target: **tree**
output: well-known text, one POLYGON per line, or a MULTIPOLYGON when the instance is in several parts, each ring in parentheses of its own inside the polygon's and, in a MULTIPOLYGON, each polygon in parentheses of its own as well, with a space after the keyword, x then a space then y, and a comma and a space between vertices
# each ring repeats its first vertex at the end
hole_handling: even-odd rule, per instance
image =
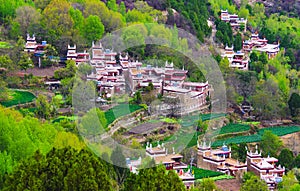
POLYGON ((173 97, 165 96, 164 99, 164 104, 166 104, 168 109, 167 108, 168 112, 168 116, 173 117, 177 117, 180 113, 181 108, 180 107, 180 98, 178 97, 173 97))
POLYGON ((274 118, 286 115, 286 102, 281 98, 277 81, 276 79, 272 77, 271 79, 271 77, 266 80, 260 80, 258 83, 255 94, 251 97, 251 100, 253 104, 254 110, 254 112, 259 118, 264 119, 274 119, 274 118))
POLYGON ((253 189, 257 190, 258 191, 267 191, 269 190, 267 185, 263 180, 259 180, 261 179, 255 175, 253 175, 246 173, 244 176, 247 174, 247 176, 249 176, 246 181, 242 184, 242 186, 240 190, 243 191, 253 191, 253 189))
POLYGON ((234 51, 240 51, 242 48, 242 43, 243 45, 242 38, 242 37, 240 33, 239 33, 235 36, 234 43, 234 51))
POLYGON ((84 75, 85 76, 86 76, 91 74, 93 70, 93 68, 90 64, 84 63, 82 63, 78 65, 78 72, 84 75))
POLYGON ((47 97, 41 94, 37 97, 37 98, 35 102, 36 108, 35 112, 36 114, 39 118, 48 119, 50 116, 50 105, 47 99, 47 97))
POLYGON ((198 191, 212 191, 217 190, 217 187, 213 179, 209 178, 206 178, 202 179, 202 180, 197 188, 198 191))
POLYGON ((262 52, 259 56, 259 62, 260 60, 263 64, 267 64, 268 62, 268 57, 266 53, 264 52, 262 52))
POLYGON ((293 172, 294 171, 290 171, 285 175, 283 177, 283 181, 279 183, 278 187, 279 189, 277 190, 282 191, 291 191, 293 187, 293 186, 298 184, 298 181, 296 177, 293 172))
POLYGON ((124 2, 122 1, 119 6, 119 11, 124 17, 126 13, 126 7, 124 2))
POLYGON ((255 62, 258 61, 258 56, 256 51, 252 51, 250 55, 250 60, 251 62, 255 62))
POLYGON ((69 11, 69 13, 71 17, 74 22, 74 26, 72 27, 77 30, 78 30, 79 33, 82 34, 82 32, 84 25, 84 18, 81 11, 78 9, 74 9, 72 6, 69 11))
POLYGON ((299 94, 295 93, 292 93, 292 94, 288 102, 289 107, 292 117, 296 117, 300 112, 300 98, 299 94))
POLYGON ((0 58, 0 67, 3 68, 4 68, 10 71, 11 70, 17 69, 16 68, 13 62, 9 57, 8 55, 1 55, 0 58))
POLYGON ((222 59, 219 64, 220 69, 223 75, 224 74, 226 76, 227 76, 231 69, 230 70, 230 65, 229 61, 227 57, 226 57, 222 59))
POLYGON ((131 173, 124 184, 124 190, 127 191, 136 191, 153 190, 157 190, 166 191, 171 190, 182 191, 186 190, 184 185, 175 171, 169 170, 171 171, 167 171, 163 165, 162 165, 157 166, 152 168, 148 168, 140 169, 138 175, 131 173))
POLYGON ((0 101, 5 101, 7 99, 8 93, 7 88, 7 84, 2 78, 1 76, 0 79, 0 101))
POLYGON ((248 9, 243 7, 242 9, 241 7, 238 14, 240 18, 242 18, 247 19, 249 15, 249 10, 248 9))
POLYGON ((287 148, 283 148, 285 149, 282 149, 278 157, 279 163, 283 166, 284 166, 288 169, 290 170, 292 168, 294 159, 293 152, 287 148))
POLYGON ((116 175, 116 180, 120 186, 121 185, 122 185, 128 176, 129 176, 130 172, 126 165, 126 160, 124 155, 123 154, 120 146, 117 146, 113 151, 110 158, 111 161, 114 166, 113 166, 115 170, 117 177, 116 175))
POLYGON ((107 3, 107 7, 113 11, 117 12, 118 10, 118 6, 116 2, 116 0, 108 0, 107 3))
POLYGON ((77 69, 76 64, 74 60, 70 60, 66 61, 66 68, 61 68, 55 71, 54 74, 54 78, 59 79, 70 78, 74 77, 78 68, 77 69))
POLYGON ((69 147, 62 149, 53 149, 44 157, 38 150, 34 156, 21 162, 21 164, 17 167, 13 173, 7 176, 4 185, 4 190, 25 190, 29 188, 31 189, 44 191, 47 190, 104 190, 113 191, 113 182, 108 175, 110 170, 109 165, 100 159, 94 156, 94 154, 87 150, 78 151, 69 147))
POLYGON ((298 154, 295 158, 293 164, 294 167, 299 168, 300 168, 300 154, 298 154))
POLYGON ((69 2, 65 0, 52 0, 47 6, 44 10, 43 13, 42 25, 44 25, 46 29, 47 29, 50 36, 49 41, 54 42, 60 39, 62 35, 70 35, 71 32, 73 27, 74 22, 71 17, 69 13, 71 6, 69 2))
POLYGON ((93 42, 91 41, 96 41, 100 39, 102 36, 104 32, 104 26, 101 21, 99 17, 95 15, 91 15, 86 19, 84 29, 84 35, 90 45, 93 42))
POLYGON ((249 97, 255 92, 255 88, 257 81, 255 73, 250 71, 238 71, 237 74, 237 80, 236 89, 239 94, 244 97, 244 100, 249 97))
POLYGON ((140 91, 137 91, 134 95, 134 102, 137 104, 141 104, 142 102, 142 96, 140 91))
POLYGON ((277 155, 277 154, 283 145, 282 140, 276 135, 272 133, 272 131, 267 130, 263 132, 262 138, 260 143, 260 147, 263 152, 264 156, 266 156, 268 155, 276 157, 277 155))
POLYGON ((32 25, 36 24, 40 24, 41 16, 41 15, 34 7, 25 5, 27 6, 22 6, 17 9, 16 12, 16 16, 15 21, 19 23, 20 27, 20 31, 23 36, 27 34, 29 31, 29 27, 32 25))
POLYGON ((23 52, 21 58, 18 63, 18 65, 21 69, 25 71, 29 68, 30 68, 34 67, 33 63, 31 59, 27 53, 23 52))

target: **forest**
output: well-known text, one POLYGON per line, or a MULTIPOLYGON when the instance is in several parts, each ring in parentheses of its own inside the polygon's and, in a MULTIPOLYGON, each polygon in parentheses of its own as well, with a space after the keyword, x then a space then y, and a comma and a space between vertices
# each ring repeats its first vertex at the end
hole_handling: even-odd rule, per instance
MULTIPOLYGON (((278 189, 283 190, 299 190, 300 172, 300 155, 285 147, 279 136, 295 133, 299 132, 300 115, 300 32, 299 3, 292 1, 287 3, 270 1, 275 6, 270 6, 264 2, 243 0, 236 2, 232 0, 160 0, 154 1, 106 0, 0 0, 0 150, 0 190, 187 190, 175 172, 166 170, 163 165, 147 169, 143 169, 137 174, 131 173, 129 169, 111 165, 109 161, 125 165, 126 159, 117 146, 112 152, 106 152, 105 148, 99 153, 95 154, 80 135, 94 130, 94 116, 106 130, 120 118, 136 111, 145 109, 154 98, 150 85, 143 90, 149 93, 149 97, 136 94, 127 106, 120 104, 113 109, 122 111, 117 114, 112 110, 103 111, 99 109, 95 110, 96 116, 84 115, 81 119, 90 129, 77 128, 78 119, 74 114, 73 96, 76 92, 73 87, 80 84, 80 80, 94 72, 93 68, 87 64, 76 66, 75 61, 66 61, 68 45, 76 45, 79 51, 89 50, 93 42, 118 30, 126 27, 120 36, 125 43, 135 43, 144 45, 127 49, 131 61, 142 60, 144 65, 164 66, 165 61, 173 62, 176 68, 188 70, 187 80, 193 82, 206 82, 205 72, 185 55, 193 51, 191 43, 188 38, 179 37, 180 30, 187 31, 198 39, 199 46, 206 46, 223 75, 226 88, 227 108, 235 110, 245 103, 250 104, 253 109, 250 114, 253 118, 244 119, 241 113, 234 112, 225 116, 226 122, 220 132, 220 138, 212 146, 221 146, 225 141, 231 145, 234 158, 245 162, 245 146, 250 143, 259 143, 265 157, 270 155, 278 158, 280 164, 286 167, 286 174, 278 189), (244 72, 229 67, 229 59, 221 57, 221 50, 226 46, 234 46, 235 52, 243 48, 243 41, 249 39, 253 33, 257 33, 262 38, 266 38, 269 43, 280 43, 280 52, 270 60, 266 54, 255 51, 249 53, 249 69, 244 72), (42 69, 56 68, 51 79, 60 81, 61 88, 55 94, 46 90, 42 77, 31 74, 19 74, 32 69, 42 69), (24 52, 27 35, 35 35, 37 42, 47 41, 47 45, 40 66, 38 58, 24 52), (247 25, 236 29, 220 19, 221 9, 247 19, 247 25), (248 122, 281 121, 286 120, 290 122, 289 129, 282 127, 258 129, 256 125, 246 125, 239 121, 248 122), (159 37, 171 43, 167 46, 145 44, 145 36, 159 37), (69 110, 63 115, 60 110, 69 110), (125 112, 125 108, 129 107, 129 111, 125 112)), ((241 190, 249 191, 254 187, 259 187, 263 190, 267 190, 266 184, 253 174, 247 172, 241 181, 241 190)), ((193 134, 193 140, 187 145, 194 147, 199 136, 206 132, 208 122, 198 120, 190 122, 199 131, 193 134)), ((205 177, 190 190, 219 190, 213 180, 205 177)), ((133 142, 131 148, 141 148, 140 143, 133 142)), ((151 159, 143 163, 155 163, 151 159)), ((130 99, 126 96, 115 99, 130 99)), ((176 119, 170 119, 176 122, 183 122, 176 119)), ((90 87, 96 85, 91 82, 90 87)))

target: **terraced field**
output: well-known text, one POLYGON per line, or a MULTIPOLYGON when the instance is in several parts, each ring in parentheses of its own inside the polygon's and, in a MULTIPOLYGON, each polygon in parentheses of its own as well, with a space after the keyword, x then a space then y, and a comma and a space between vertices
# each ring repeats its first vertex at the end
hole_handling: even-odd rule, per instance
POLYGON ((298 126, 280 126, 276 127, 270 127, 262 129, 259 130, 257 134, 245 136, 238 136, 230 138, 218 140, 213 143, 212 145, 213 147, 217 147, 223 145, 223 143, 229 144, 230 143, 235 143, 237 144, 242 143, 246 143, 257 142, 261 141, 262 136, 264 132, 264 131, 268 130, 273 132, 272 133, 278 136, 282 136, 300 131, 300 127, 298 126))
POLYGON ((2 105, 6 107, 10 107, 15 105, 27 103, 31 102, 36 98, 35 95, 30 92, 26 91, 17 90, 13 90, 8 94, 10 94, 9 96, 10 98, 6 101, 1 102, 1 106, 2 105))

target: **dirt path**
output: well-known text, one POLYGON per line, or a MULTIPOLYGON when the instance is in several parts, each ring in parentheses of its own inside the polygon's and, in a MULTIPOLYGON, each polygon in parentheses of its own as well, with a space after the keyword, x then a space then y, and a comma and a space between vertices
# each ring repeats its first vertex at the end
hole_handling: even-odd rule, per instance
POLYGON ((238 180, 236 179, 233 179, 229 180, 220 180, 215 182, 218 188, 219 188, 224 191, 239 191, 241 186, 238 180))

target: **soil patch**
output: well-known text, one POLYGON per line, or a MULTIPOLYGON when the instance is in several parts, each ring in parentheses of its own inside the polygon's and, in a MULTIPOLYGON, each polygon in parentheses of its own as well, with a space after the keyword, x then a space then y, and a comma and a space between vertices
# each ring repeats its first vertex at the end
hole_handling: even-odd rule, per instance
POLYGON ((220 180, 215 182, 218 188, 222 189, 224 191, 239 191, 241 186, 238 180, 236 179, 232 179, 228 180, 220 180))
POLYGON ((46 77, 53 77, 54 75, 54 71, 61 68, 62 67, 58 67, 52 66, 54 67, 40 68, 36 67, 29 69, 27 69, 25 73, 25 71, 20 71, 20 73, 29 75, 30 74, 35 75, 33 76, 46 77))

